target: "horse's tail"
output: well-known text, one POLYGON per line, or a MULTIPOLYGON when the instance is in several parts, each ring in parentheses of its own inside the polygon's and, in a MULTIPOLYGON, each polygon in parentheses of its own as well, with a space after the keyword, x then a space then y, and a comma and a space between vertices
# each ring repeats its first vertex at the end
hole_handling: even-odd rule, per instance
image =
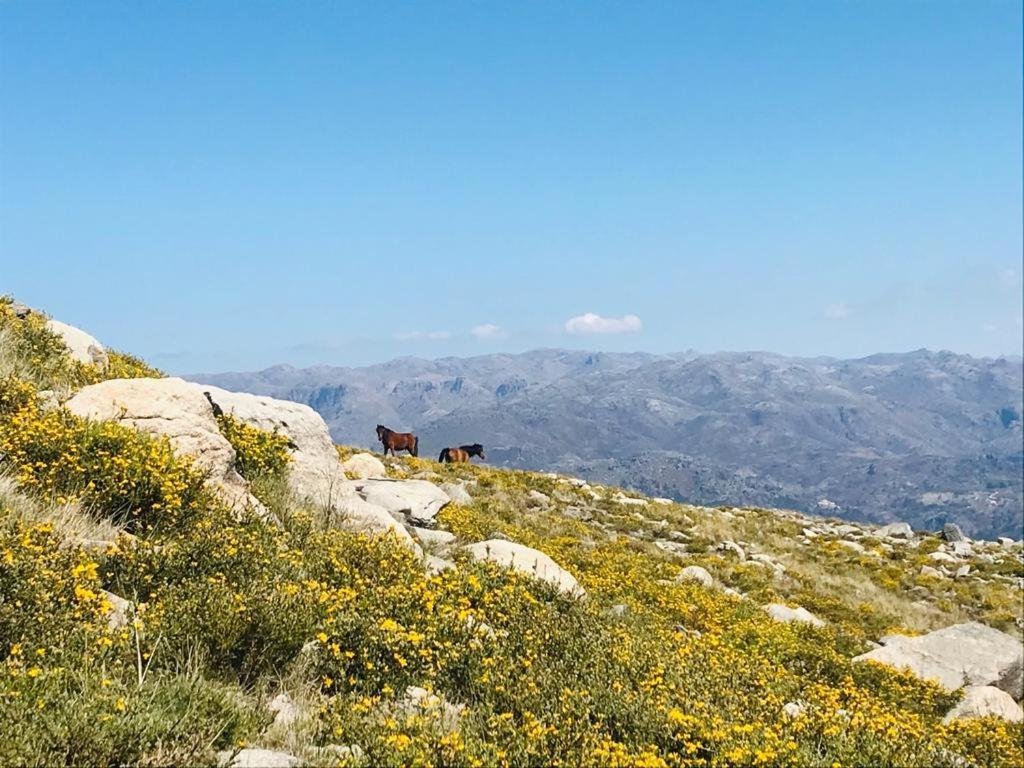
POLYGON ((450 460, 449 457, 449 448, 445 447, 440 453, 438 459, 439 463, 445 463, 450 460))
POLYGON ((413 436, 413 443, 411 452, 413 457, 418 457, 418 437, 413 436))

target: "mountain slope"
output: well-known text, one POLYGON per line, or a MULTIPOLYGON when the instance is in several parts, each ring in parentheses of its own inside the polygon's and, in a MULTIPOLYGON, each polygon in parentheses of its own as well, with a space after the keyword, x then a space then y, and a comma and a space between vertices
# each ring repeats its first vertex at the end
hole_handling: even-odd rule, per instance
POLYGON ((523 354, 429 361, 406 358, 363 368, 272 368, 261 372, 194 375, 193 380, 306 402, 324 415, 336 440, 357 445, 372 445, 373 427, 378 422, 418 432, 425 452, 464 442, 483 441, 492 462, 518 468, 560 470, 697 504, 748 504, 825 511, 851 519, 878 521, 905 519, 919 527, 935 528, 951 520, 978 536, 1018 535, 1024 523, 1021 414, 1024 388, 1020 359, 988 359, 924 350, 852 360, 790 358, 764 353, 666 356, 539 350, 523 354))

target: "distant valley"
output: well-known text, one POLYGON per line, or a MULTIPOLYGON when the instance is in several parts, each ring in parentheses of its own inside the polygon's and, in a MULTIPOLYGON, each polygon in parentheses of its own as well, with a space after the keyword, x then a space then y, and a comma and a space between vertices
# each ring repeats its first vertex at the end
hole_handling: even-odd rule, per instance
POLYGON ((446 445, 482 441, 491 464, 565 472, 695 504, 782 507, 870 522, 905 520, 916 528, 934 529, 955 521, 971 536, 1021 536, 1024 520, 1021 358, 988 359, 927 350, 854 359, 793 358, 764 353, 661 355, 538 350, 526 353, 432 360, 405 358, 363 368, 278 366, 252 373, 195 374, 186 378, 222 387, 306 402, 324 417, 338 443, 372 447, 377 422, 419 433, 422 455, 434 457, 446 445))

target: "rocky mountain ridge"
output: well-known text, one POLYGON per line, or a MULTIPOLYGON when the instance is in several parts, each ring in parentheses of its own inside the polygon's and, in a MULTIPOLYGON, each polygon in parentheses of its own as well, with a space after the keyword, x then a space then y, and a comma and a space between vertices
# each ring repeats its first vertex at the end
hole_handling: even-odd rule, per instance
POLYGON ((522 354, 424 360, 409 357, 363 368, 276 366, 261 372, 193 375, 190 379, 305 402, 324 416, 336 441, 369 447, 375 422, 418 432, 427 447, 478 441, 485 443, 491 461, 504 466, 537 470, 552 469, 698 504, 755 504, 834 514, 877 524, 899 519, 934 530, 951 521, 977 536, 1015 535, 1024 525, 1024 449, 1021 424, 1024 377, 1020 358, 987 359, 928 350, 847 360, 787 357, 765 353, 651 355, 539 350, 522 354))

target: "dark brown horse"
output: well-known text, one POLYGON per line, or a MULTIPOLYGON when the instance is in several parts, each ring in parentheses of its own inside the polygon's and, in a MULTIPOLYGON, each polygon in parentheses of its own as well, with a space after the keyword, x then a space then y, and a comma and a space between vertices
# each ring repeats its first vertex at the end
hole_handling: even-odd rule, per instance
POLYGON ((412 456, 418 456, 418 439, 413 433, 398 433, 382 425, 378 424, 376 428, 377 435, 384 448, 384 454, 386 457, 389 449, 394 456, 397 450, 406 450, 412 456))
POLYGON ((465 463, 469 462, 472 456, 477 456, 482 460, 486 460, 483 447, 480 443, 468 445, 463 445, 459 447, 448 447, 442 450, 439 456, 439 462, 444 463, 465 463))

